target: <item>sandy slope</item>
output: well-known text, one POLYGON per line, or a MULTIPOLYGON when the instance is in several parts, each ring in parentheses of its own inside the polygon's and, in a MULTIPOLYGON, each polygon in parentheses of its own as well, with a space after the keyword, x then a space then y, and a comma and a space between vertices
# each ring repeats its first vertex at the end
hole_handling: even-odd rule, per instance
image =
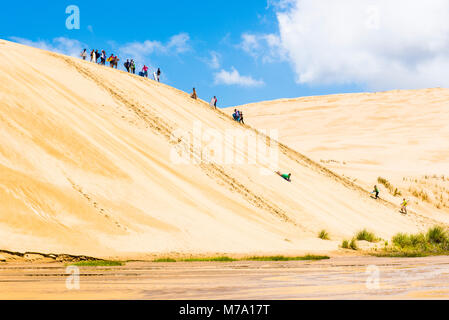
MULTIPOLYGON (((155 253, 292 253, 336 250, 342 237, 350 237, 359 229, 367 227, 386 239, 398 231, 412 232, 434 222, 416 215, 403 216, 386 203, 372 201, 367 193, 317 164, 283 146, 279 150, 279 169, 293 172, 294 182, 288 183, 273 174, 265 176, 262 163, 246 164, 175 163, 170 156, 174 146, 185 145, 196 153, 207 150, 207 143, 182 142, 170 138, 174 130, 194 131, 200 120, 203 128, 214 128, 224 135, 226 130, 244 129, 219 111, 213 111, 202 101, 192 101, 187 94, 162 84, 76 59, 4 41, 0 41, 0 189, 0 248, 6 250, 82 254, 100 257, 142 257, 155 253), (327 229, 335 241, 321 241, 315 236, 320 229, 327 229)), ((247 160, 248 156, 242 147, 231 148, 231 140, 226 133, 224 144, 247 160)))
MULTIPOLYGON (((419 211, 448 223, 449 195, 449 89, 439 89, 399 90, 377 93, 346 94, 278 100, 252 104, 239 107, 246 116, 246 123, 257 128, 279 129, 280 141, 320 162, 335 171, 350 178, 368 190, 376 183, 378 177, 384 177, 405 196, 412 199, 414 208, 419 211), (414 196, 414 191, 424 191, 430 198, 426 201, 414 196)), ((396 199, 383 188, 383 196, 391 201, 400 202, 400 196, 396 199)), ((230 114, 235 108, 230 108, 225 111, 230 114)))

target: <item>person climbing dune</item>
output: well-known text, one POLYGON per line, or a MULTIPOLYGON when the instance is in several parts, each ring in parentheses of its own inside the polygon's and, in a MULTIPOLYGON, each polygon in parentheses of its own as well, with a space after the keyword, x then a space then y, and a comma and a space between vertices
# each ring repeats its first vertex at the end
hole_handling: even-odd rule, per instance
POLYGON ((239 113, 239 117, 240 116, 238 121, 240 122, 238 123, 246 124, 244 122, 243 113, 241 110, 239 113))
POLYGON ((287 174, 282 174, 282 173, 278 171, 279 172, 275 172, 284 179, 289 182, 291 182, 291 178, 292 174, 291 173, 287 174))
POLYGON ((234 120, 237 121, 239 120, 239 111, 236 109, 234 109, 234 111, 233 116, 232 114, 234 120))

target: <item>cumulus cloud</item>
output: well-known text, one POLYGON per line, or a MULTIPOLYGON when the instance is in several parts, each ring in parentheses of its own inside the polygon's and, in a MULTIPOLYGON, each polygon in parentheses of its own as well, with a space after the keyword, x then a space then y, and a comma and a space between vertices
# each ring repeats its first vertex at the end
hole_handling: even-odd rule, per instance
POLYGON ((164 43, 159 41, 151 40, 147 40, 143 42, 134 42, 126 44, 120 47, 119 50, 120 55, 135 59, 137 61, 143 61, 147 59, 150 55, 154 53, 167 55, 170 54, 182 54, 192 49, 189 44, 190 36, 185 33, 180 33, 182 34, 175 35, 170 38, 168 42, 164 43))
POLYGON ((281 58, 283 51, 281 46, 281 42, 279 36, 272 34, 259 34, 245 33, 241 36, 242 40, 240 46, 241 49, 253 57, 257 59, 261 58, 263 63, 273 62, 281 58))
POLYGON ((215 84, 233 85, 237 85, 245 87, 254 87, 263 86, 264 84, 263 80, 258 80, 254 79, 250 76, 243 76, 232 66, 231 71, 227 71, 223 69, 219 72, 215 74, 215 84))
POLYGON ((42 41, 44 40, 34 41, 18 37, 11 37, 10 40, 29 46, 39 48, 45 50, 59 53, 75 57, 79 57, 82 50, 87 47, 84 44, 77 40, 61 37, 56 38, 50 41, 42 41))
POLYGON ((431 0, 424 2, 417 0, 319 0, 267 0, 267 6, 276 10, 279 30, 276 34, 259 34, 243 33, 240 47, 251 56, 264 62, 272 62, 287 61, 291 63, 297 76, 297 83, 316 85, 329 84, 355 84, 373 90, 449 86, 449 73, 440 71, 449 69, 449 2, 445 0, 431 0))
MULTIPOLYGON (((319 0, 290 0, 282 1, 286 9, 277 11, 280 46, 293 66, 297 75, 297 82, 312 84, 333 84, 356 83, 371 89, 381 89, 444 86, 449 86, 449 61, 449 0, 429 0, 424 2, 420 0, 319 0)), ((248 42, 248 50, 257 49, 257 45, 250 38, 248 42)))

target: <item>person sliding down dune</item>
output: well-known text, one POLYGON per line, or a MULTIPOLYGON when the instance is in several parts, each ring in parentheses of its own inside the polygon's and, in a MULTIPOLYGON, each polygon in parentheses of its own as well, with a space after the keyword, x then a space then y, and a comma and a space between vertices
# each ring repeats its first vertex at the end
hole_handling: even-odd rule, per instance
POLYGON ((408 202, 404 197, 402 204, 401 203, 401 208, 400 212, 404 214, 405 214, 409 213, 407 211, 408 202))
POLYGON ((275 172, 284 179, 289 182, 291 182, 291 175, 292 175, 291 173, 287 174, 281 174, 281 172, 277 171, 279 172, 275 172))
POLYGON ((379 193, 380 193, 378 188, 376 184, 372 193, 373 194, 375 194, 375 199, 379 199, 379 193))

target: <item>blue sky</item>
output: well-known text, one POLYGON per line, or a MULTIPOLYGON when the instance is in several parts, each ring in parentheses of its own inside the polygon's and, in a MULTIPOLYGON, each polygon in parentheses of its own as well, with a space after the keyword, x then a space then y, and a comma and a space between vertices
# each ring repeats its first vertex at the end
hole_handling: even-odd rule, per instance
POLYGON ((213 95, 217 95, 221 107, 273 99, 338 93, 441 86, 448 85, 449 79, 437 72, 438 68, 449 66, 449 47, 440 39, 449 40, 447 1, 430 0, 426 10, 419 6, 420 0, 397 0, 397 7, 385 0, 344 0, 340 1, 324 0, 223 0, 129 1, 125 2, 72 0, 72 1, 35 0, 23 2, 8 2, 0 14, 0 38, 76 55, 81 47, 105 49, 107 53, 119 53, 121 60, 120 69, 127 58, 136 57, 139 68, 144 62, 152 69, 160 67, 163 73, 162 81, 188 92, 195 86, 200 97, 208 101, 213 95), (71 4, 80 8, 80 30, 66 29, 66 8, 71 4), (412 18, 405 21, 404 15, 412 18))

